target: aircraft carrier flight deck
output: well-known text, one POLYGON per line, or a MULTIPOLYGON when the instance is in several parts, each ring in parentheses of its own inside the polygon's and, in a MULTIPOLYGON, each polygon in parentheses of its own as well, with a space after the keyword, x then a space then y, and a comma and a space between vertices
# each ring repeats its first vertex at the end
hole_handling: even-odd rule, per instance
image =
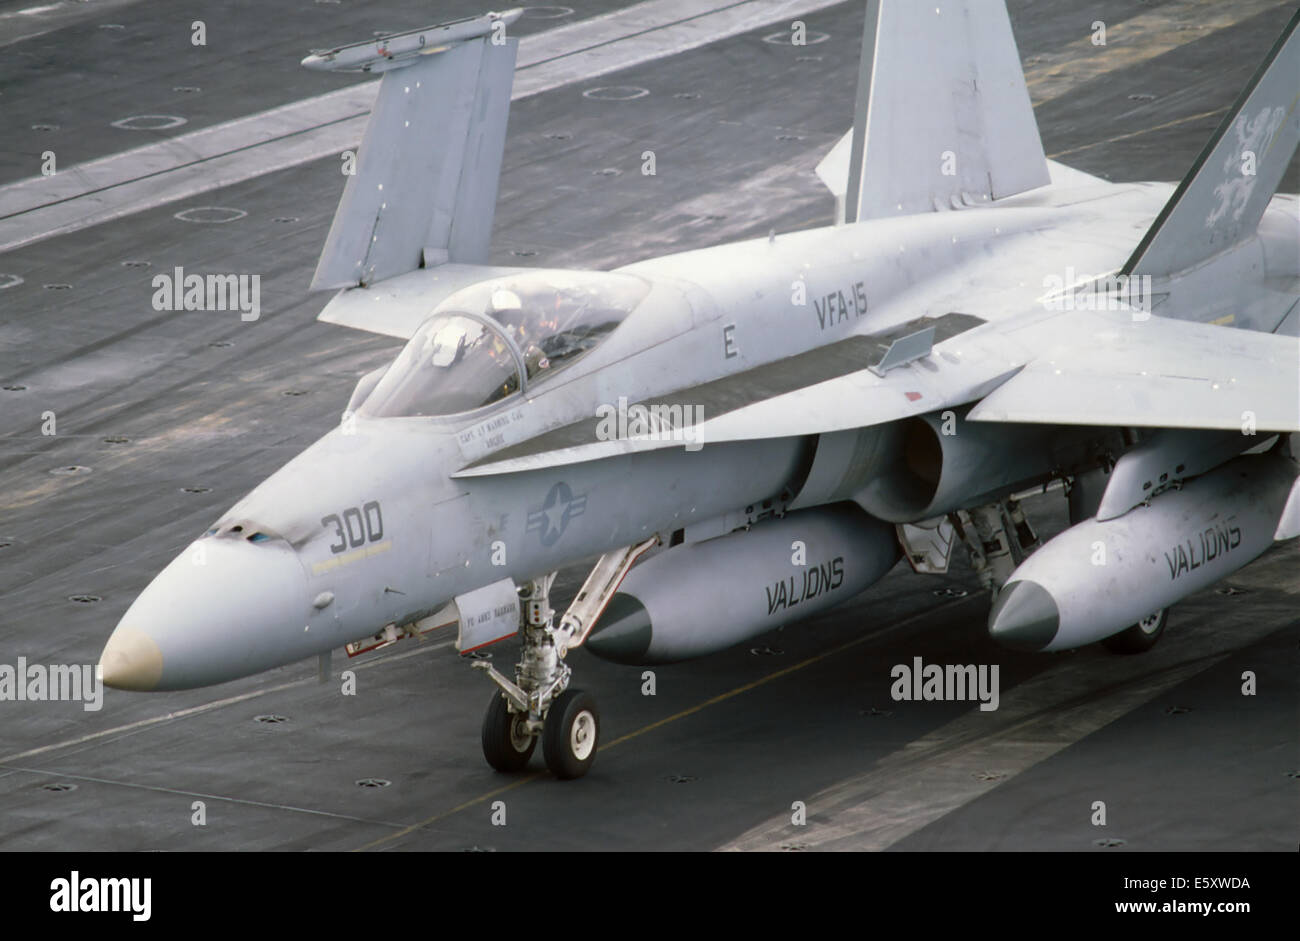
MULTIPOLYGON (((1144 656, 1117 656, 1097 645, 1059 654, 1014 653, 988 636, 989 597, 959 549, 947 575, 917 575, 903 562, 853 601, 715 655, 667 667, 618 666, 578 649, 568 663, 601 704, 601 751, 590 773, 574 782, 553 779, 537 754, 523 775, 498 775, 483 762, 478 736, 491 687, 454 648, 454 626, 350 658, 336 650, 324 681, 314 658, 208 689, 146 694, 106 689, 99 710, 80 702, 0 701, 0 850, 1078 850, 1294 850, 1300 840, 1296 777, 1300 769, 1300 545, 1292 541, 1174 607, 1162 643, 1144 656), (999 665, 999 706, 894 699, 892 667, 921 663, 999 665), (1095 801, 1106 802, 1106 827, 1091 822, 1095 801)), ((306 71, 298 64, 312 49, 485 12, 480 0, 246 2, 131 0, 35 5, 0 1, 0 663, 94 664, 117 621, 157 572, 240 497, 337 423, 358 378, 392 359, 403 342, 316 321, 330 293, 307 291, 344 183, 338 149, 304 160, 289 151, 314 146, 311 125, 265 160, 256 146, 261 125, 233 123, 371 78, 306 71), (261 273, 258 319, 231 312, 156 310, 152 276, 175 270, 261 273), (208 130, 225 135, 223 156, 203 153, 151 169, 110 163, 130 149, 208 130), (78 190, 76 211, 5 200, 19 181, 38 175, 48 152, 78 190), (193 21, 206 22, 205 45, 193 44, 193 21)), ((864 5, 804 0, 750 29, 664 38, 617 17, 626 0, 566 0, 566 5, 528 6, 513 30, 527 41, 599 45, 631 63, 606 72, 580 56, 542 81, 546 45, 515 83, 492 245, 492 264, 606 269, 657 255, 830 224, 836 207, 813 168, 852 123, 864 5), (807 25, 806 44, 789 42, 794 18, 807 25), (647 149, 657 155, 654 175, 641 172, 647 149)), ((1011 0, 1010 15, 1047 157, 1109 180, 1180 181, 1295 9, 1273 1, 1011 0), (1097 20, 1115 37, 1103 58, 1089 38, 1097 20)), ((1042 537, 1067 527, 1066 499, 1056 490, 1022 503, 1042 537)), ((553 601, 561 612, 587 571, 562 570, 553 601)), ((517 642, 487 648, 494 664, 509 673, 517 642)), ((1294 157, 1279 191, 1300 191, 1294 157)))

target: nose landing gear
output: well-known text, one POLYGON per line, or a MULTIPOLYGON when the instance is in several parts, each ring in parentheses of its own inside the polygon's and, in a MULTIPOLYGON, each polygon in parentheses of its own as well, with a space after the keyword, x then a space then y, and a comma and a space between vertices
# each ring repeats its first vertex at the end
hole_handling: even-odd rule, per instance
POLYGON ((483 721, 482 732, 482 746, 485 757, 491 767, 503 773, 511 773, 523 770, 534 751, 537 739, 536 734, 528 727, 526 714, 511 711, 506 695, 494 691, 483 721))
POLYGON ((568 689, 554 701, 546 719, 543 735, 544 755, 547 766, 558 779, 572 779, 584 775, 594 761, 599 734, 599 716, 593 696, 581 690, 568 689))
POLYGON ((556 573, 532 580, 520 588, 523 647, 513 682, 486 661, 473 661, 473 667, 484 671, 500 690, 491 698, 482 728, 482 745, 485 758, 494 769, 508 773, 523 770, 541 737, 546 766, 559 779, 574 779, 587 773, 594 761, 599 741, 599 714, 593 697, 584 691, 568 688, 572 670, 563 662, 568 651, 582 644, 634 562, 660 540, 657 534, 643 542, 601 556, 557 628, 548 596, 556 573))

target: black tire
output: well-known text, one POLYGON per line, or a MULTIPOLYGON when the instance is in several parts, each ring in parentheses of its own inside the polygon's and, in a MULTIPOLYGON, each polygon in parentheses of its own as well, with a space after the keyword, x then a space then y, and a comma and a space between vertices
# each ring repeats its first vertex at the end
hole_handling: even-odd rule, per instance
POLYGON ((537 735, 527 735, 527 747, 520 747, 527 730, 522 724, 525 720, 524 714, 510 712, 505 697, 500 693, 494 693, 487 709, 482 726, 482 745, 484 756, 490 766, 502 773, 515 773, 525 768, 537 743, 537 735))
POLYGON ((546 765, 557 778, 564 780, 577 778, 587 773, 596 758, 599 735, 599 716, 593 696, 583 691, 568 689, 551 704, 543 730, 543 748, 546 765))
POLYGON ((1104 640, 1103 644, 1113 653, 1128 655, 1143 653, 1153 648, 1164 632, 1168 618, 1168 608, 1162 608, 1144 620, 1104 640))

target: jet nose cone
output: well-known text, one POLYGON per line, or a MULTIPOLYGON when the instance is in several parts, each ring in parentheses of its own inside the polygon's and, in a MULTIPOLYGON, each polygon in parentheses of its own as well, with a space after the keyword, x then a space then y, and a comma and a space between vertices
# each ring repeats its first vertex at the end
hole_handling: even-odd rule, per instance
POLYGON ((310 633, 311 609, 306 598, 306 575, 295 553, 284 541, 253 544, 244 540, 217 537, 200 539, 169 564, 131 605, 109 639, 100 657, 104 683, 115 688, 140 691, 186 689, 228 681, 309 655, 322 639, 310 633))
POLYGON ((1024 580, 1008 583, 1002 590, 990 613, 989 630, 994 640, 1012 649, 1031 651, 1038 651, 1048 646, 1056 636, 1060 623, 1059 609, 1049 592, 1036 582, 1024 580))
POLYGON ((155 688, 162 675, 163 665, 162 655, 158 646, 148 634, 134 628, 123 625, 118 627, 110 637, 100 657, 103 684, 113 688, 137 691, 149 691, 155 688))

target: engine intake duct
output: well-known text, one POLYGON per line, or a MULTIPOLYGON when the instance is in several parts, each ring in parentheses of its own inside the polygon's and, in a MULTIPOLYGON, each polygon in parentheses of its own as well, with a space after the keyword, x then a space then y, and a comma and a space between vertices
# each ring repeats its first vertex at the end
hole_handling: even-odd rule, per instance
MULTIPOLYGON (((894 466, 854 494, 854 500, 872 515, 891 522, 905 522, 936 517, 963 507, 991 501, 1004 494, 1044 479, 1059 463, 1056 445, 1062 429, 1044 425, 1010 425, 965 421, 966 408, 918 416, 902 423, 897 435, 897 460, 894 466)), ((1080 429, 1080 435, 1091 433, 1080 429)))

